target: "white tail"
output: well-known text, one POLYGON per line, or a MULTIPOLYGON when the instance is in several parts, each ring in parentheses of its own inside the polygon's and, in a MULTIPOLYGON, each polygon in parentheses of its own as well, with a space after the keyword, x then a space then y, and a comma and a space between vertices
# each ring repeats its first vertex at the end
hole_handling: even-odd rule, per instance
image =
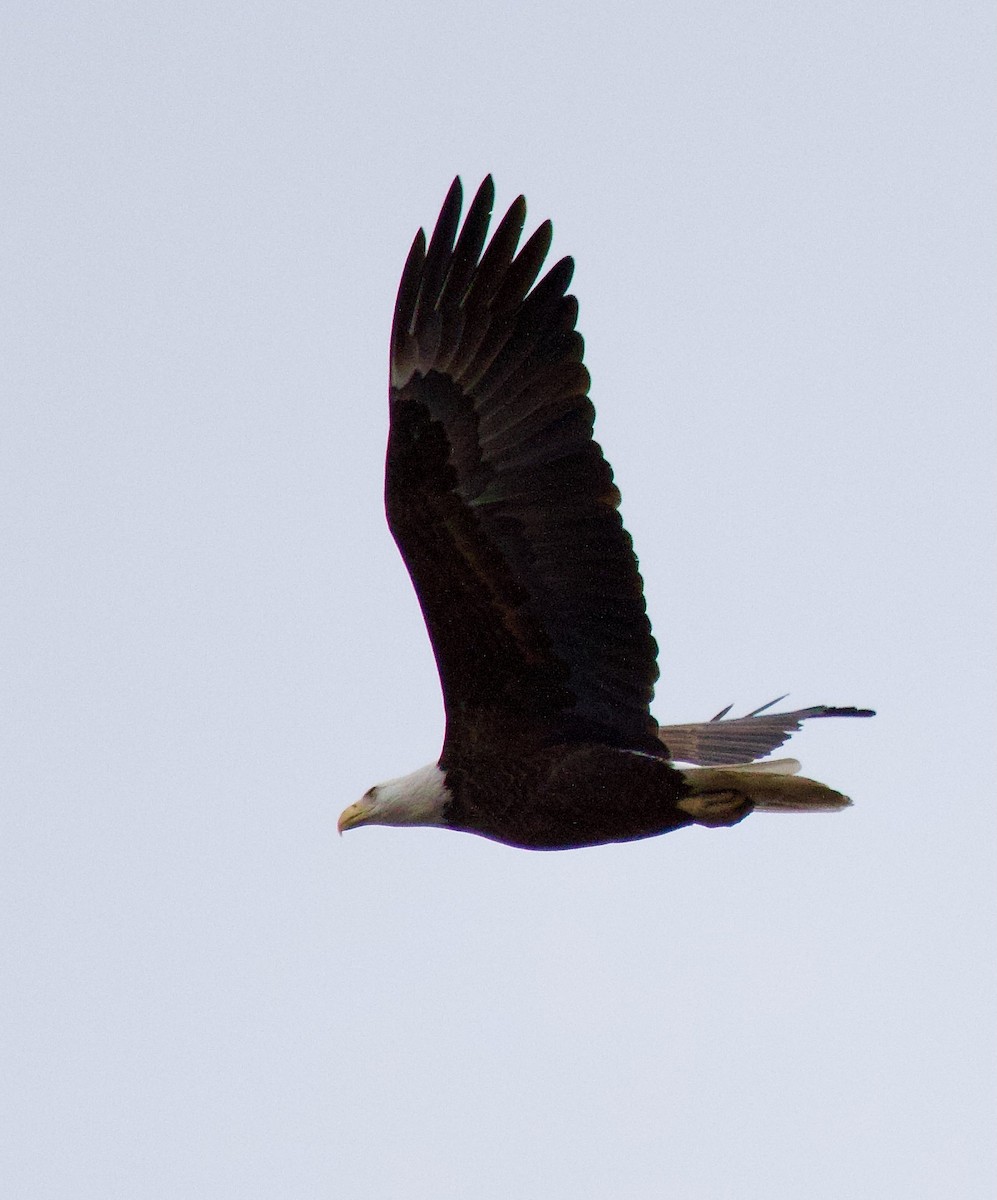
MULTIPOLYGON (((801 769, 801 763, 793 758, 784 758, 780 759, 773 759, 730 765, 721 769, 728 771, 776 774, 774 775, 790 776, 798 774, 801 769)), ((687 775, 703 768, 687 768, 685 772, 687 775)))
POLYGON ((699 823, 712 826, 734 824, 752 811, 793 812, 837 811, 852 804, 848 797, 814 780, 796 775, 801 765, 794 759, 781 759, 719 767, 686 768, 682 773, 692 792, 678 805, 699 823))

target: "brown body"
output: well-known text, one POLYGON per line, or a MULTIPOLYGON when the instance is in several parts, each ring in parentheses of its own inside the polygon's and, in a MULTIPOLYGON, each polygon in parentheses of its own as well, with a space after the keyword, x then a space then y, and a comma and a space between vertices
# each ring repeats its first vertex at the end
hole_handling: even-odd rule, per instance
MULTIPOLYGON (((691 794, 683 774, 664 758, 592 744, 558 746, 508 760, 476 759, 473 770, 452 769, 447 772, 447 784, 454 798, 443 808, 444 823, 450 828, 467 831, 516 846, 540 850, 575 848, 613 842, 623 842, 662 834, 692 823, 694 818, 677 806, 691 794)), ((750 811, 750 805, 744 805, 740 815, 724 823, 734 823, 750 811)))

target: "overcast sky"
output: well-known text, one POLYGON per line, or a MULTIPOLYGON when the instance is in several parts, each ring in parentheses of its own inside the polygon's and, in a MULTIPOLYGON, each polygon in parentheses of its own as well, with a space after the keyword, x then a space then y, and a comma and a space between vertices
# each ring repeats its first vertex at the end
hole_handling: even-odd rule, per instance
POLYGON ((591 4, 79 3, 8 4, 0 37, 4 180, 0 435, 3 636, 0 640, 0 923, 3 931, 0 1179, 16 1198, 452 1200, 841 1200, 990 1200, 994 1192, 994 677, 993 630, 994 294, 992 4, 888 2, 591 4), (436 759, 443 734, 438 682, 419 609, 381 512, 387 340, 397 280, 415 228, 431 224, 455 172, 472 188, 494 171, 500 208, 525 191, 531 224, 554 219, 554 255, 573 253, 599 438, 614 466, 642 569, 663 668, 654 711, 663 721, 704 718, 732 700, 741 712, 788 691, 792 702, 871 705, 875 721, 815 723, 791 743, 809 773, 855 798, 841 816, 755 816, 731 831, 690 830, 637 844, 544 856, 438 830, 334 832, 338 812, 372 784, 436 759))

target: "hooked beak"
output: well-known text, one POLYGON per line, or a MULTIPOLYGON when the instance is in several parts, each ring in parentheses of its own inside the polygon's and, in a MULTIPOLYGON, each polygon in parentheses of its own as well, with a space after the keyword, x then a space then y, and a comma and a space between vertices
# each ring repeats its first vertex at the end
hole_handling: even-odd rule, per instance
POLYGON ((362 800, 348 806, 340 816, 338 822, 338 831, 340 835, 347 830, 366 823, 369 813, 369 806, 362 800))

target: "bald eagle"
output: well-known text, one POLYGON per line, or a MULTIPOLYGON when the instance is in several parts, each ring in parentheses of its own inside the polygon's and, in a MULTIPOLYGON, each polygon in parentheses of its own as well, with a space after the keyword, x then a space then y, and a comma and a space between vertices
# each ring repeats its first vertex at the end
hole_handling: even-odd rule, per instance
POLYGON ((420 228, 407 258, 396 301, 390 344, 390 421, 385 490, 387 519, 417 593, 438 665, 446 713, 446 734, 439 762, 373 788, 340 816, 339 832, 365 824, 441 826, 529 849, 565 849, 646 838, 688 825, 731 826, 755 810, 792 811, 836 810, 851 802, 823 784, 794 775, 800 765, 791 759, 761 761, 808 718, 872 716, 871 710, 822 706, 773 714, 770 704, 746 716, 661 728, 650 714, 657 657, 632 544, 619 515, 620 494, 593 432, 594 417, 574 296, 567 294, 574 261, 563 257, 535 284, 550 247, 553 226, 546 220, 517 252, 527 213, 524 197, 516 198, 485 247, 495 190, 490 176, 480 186, 458 234, 463 196, 459 178, 453 182, 428 245, 420 228))

